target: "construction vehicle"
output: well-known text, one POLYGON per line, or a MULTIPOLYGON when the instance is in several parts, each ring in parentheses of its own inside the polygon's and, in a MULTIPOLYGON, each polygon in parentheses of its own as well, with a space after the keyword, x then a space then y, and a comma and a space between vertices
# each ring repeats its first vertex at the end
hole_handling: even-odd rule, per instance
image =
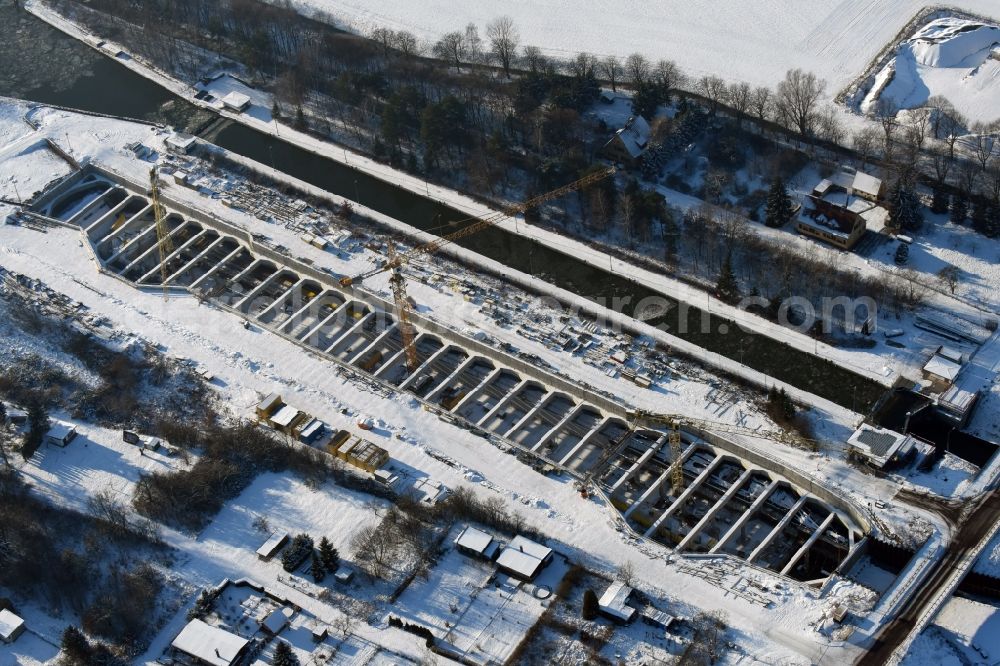
POLYGON ((459 221, 457 225, 470 224, 451 234, 445 235, 415 247, 404 253, 397 253, 394 243, 390 240, 388 244, 386 261, 381 265, 367 272, 353 277, 346 276, 340 279, 341 287, 350 287, 378 274, 391 270, 390 284, 408 370, 412 373, 420 364, 414 344, 415 331, 410 319, 410 306, 401 267, 416 257, 434 254, 448 244, 491 227, 508 218, 521 214, 542 204, 583 188, 614 174, 616 170, 612 167, 592 174, 564 186, 503 209, 484 217, 474 217, 459 221))
POLYGON ((166 259, 173 254, 174 248, 165 219, 164 210, 159 198, 159 190, 156 166, 150 169, 151 202, 154 216, 161 273, 161 283, 163 291, 164 301, 168 296, 168 289, 167 280, 170 275, 166 259))

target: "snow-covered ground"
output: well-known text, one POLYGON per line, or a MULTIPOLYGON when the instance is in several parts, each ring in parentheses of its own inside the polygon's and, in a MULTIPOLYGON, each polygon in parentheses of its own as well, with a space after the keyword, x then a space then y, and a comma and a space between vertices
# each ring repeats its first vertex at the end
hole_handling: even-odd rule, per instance
POLYGON ((901 662, 902 666, 946 665, 955 664, 995 664, 1000 657, 1000 609, 993 605, 960 597, 953 597, 945 604, 932 625, 915 641, 905 659, 901 662))
POLYGON ((875 75, 872 88, 861 104, 861 111, 872 112, 880 99, 891 100, 900 110, 924 106, 930 96, 943 96, 971 121, 989 122, 1000 119, 1000 59, 1000 25, 947 17, 936 19, 919 28, 914 35, 897 46, 895 56, 875 75))
MULTIPOLYGON (((295 345, 256 329, 244 330, 235 317, 182 297, 164 302, 159 293, 144 293, 95 270, 91 253, 73 230, 58 228, 45 234, 22 227, 0 226, 0 261, 6 268, 43 279, 48 285, 86 304, 94 315, 108 317, 125 336, 138 336, 165 347, 171 355, 188 358, 212 372, 221 398, 237 413, 246 414, 262 395, 277 390, 290 402, 325 419, 334 427, 356 431, 357 414, 376 415, 386 427, 366 435, 388 449, 396 463, 421 471, 453 487, 466 484, 486 496, 500 495, 524 513, 529 523, 565 545, 567 553, 605 570, 625 561, 633 561, 641 579, 677 595, 728 611, 732 623, 745 637, 740 642, 753 653, 777 660, 795 653, 818 654, 825 639, 817 635, 804 618, 816 602, 797 587, 766 610, 751 605, 734 595, 721 596, 713 583, 685 574, 663 560, 660 549, 640 548, 618 531, 607 509, 592 501, 584 501, 566 479, 545 477, 469 433, 453 428, 415 406, 407 396, 386 397, 338 377, 330 367, 295 345), (453 466, 426 454, 433 448, 455 462, 453 466), (781 633, 768 635, 764 627, 783 626, 781 633)), ((216 582, 226 574, 263 578, 248 543, 253 535, 245 524, 259 505, 272 506, 290 530, 322 520, 340 520, 337 507, 311 509, 318 496, 285 480, 265 477, 247 491, 253 499, 232 503, 194 545, 177 536, 177 546, 200 553, 202 565, 192 555, 192 581, 216 582)), ((125 494, 141 469, 160 461, 137 459, 131 448, 115 453, 121 433, 110 433, 100 443, 91 432, 80 446, 38 457, 61 470, 71 470, 79 484, 61 484, 61 471, 31 470, 40 483, 67 502, 81 501, 84 487, 96 490, 109 486, 125 494), (91 463, 87 452, 96 444, 113 450, 95 453, 91 463)), ((34 116, 43 123, 41 132, 54 138, 71 133, 73 150, 124 172, 145 173, 149 163, 139 163, 123 146, 140 138, 152 144, 163 140, 146 126, 44 110, 34 116)), ((896 488, 890 481, 859 475, 834 455, 820 456, 790 449, 782 453, 787 461, 846 493, 857 493, 862 502, 890 499, 896 488)), ((190 190, 187 195, 220 216, 240 215, 190 190)), ((453 302, 431 288, 419 292, 434 308, 449 309, 453 302)), ((240 222, 277 236, 288 230, 243 216, 240 222)), ((312 531, 347 531, 348 526, 320 523, 312 531)), ((291 238, 299 252, 306 253, 306 244, 291 238)), ((906 522, 905 513, 893 519, 906 522)), ((185 190, 171 187, 172 195, 185 190)))
MULTIPOLYGON (((862 72, 867 65, 927 3, 920 0, 838 0, 767 0, 748 4, 741 0, 716 0, 708 12, 702 3, 667 0, 656 2, 625 0, 612 5, 594 0, 518 0, 501 4, 484 0, 471 0, 457 4, 446 0, 294 0, 297 7, 328 12, 339 25, 362 34, 378 26, 411 31, 420 39, 431 43, 448 31, 463 30, 468 22, 476 23, 485 39, 485 25, 499 15, 509 15, 518 27, 522 43, 540 46, 546 54, 569 59, 581 51, 623 57, 636 51, 651 59, 672 58, 691 76, 716 75, 757 85, 775 85, 789 69, 801 68, 829 81, 827 94, 830 99, 862 72)), ((998 6, 991 0, 960 0, 953 5, 968 11, 996 15, 998 6)))

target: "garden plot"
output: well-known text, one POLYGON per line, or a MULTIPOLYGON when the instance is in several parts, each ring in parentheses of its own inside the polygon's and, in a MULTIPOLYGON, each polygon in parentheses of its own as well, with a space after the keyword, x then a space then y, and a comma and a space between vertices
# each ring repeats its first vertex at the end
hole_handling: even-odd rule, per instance
POLYGON ((526 633, 537 621, 549 604, 553 591, 568 571, 567 561, 557 555, 532 583, 521 582, 497 572, 493 564, 469 557, 451 548, 439 561, 425 581, 416 582, 407 589, 391 612, 407 622, 428 626, 439 641, 447 644, 468 658, 480 663, 502 663, 511 655, 526 633))

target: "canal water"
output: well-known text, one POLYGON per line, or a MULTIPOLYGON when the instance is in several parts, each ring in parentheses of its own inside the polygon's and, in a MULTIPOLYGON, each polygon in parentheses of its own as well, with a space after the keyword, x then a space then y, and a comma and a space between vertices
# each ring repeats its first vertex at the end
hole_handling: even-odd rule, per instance
MULTIPOLYGON (((203 125, 208 114, 137 74, 5 2, 0 9, 0 95, 97 112, 164 123, 188 129, 203 125)), ((885 390, 880 385, 862 376, 770 338, 740 330, 724 320, 709 314, 707 326, 703 326, 703 313, 696 308, 686 309, 687 323, 677 321, 681 310, 674 306, 665 316, 651 322, 701 347, 723 355, 783 381, 857 411, 867 411, 885 390)), ((250 128, 236 123, 224 127, 214 138, 217 145, 280 170, 323 189, 348 198, 419 229, 439 229, 448 222, 464 219, 466 214, 250 128)), ((605 305, 627 298, 624 314, 633 314, 632 307, 645 298, 662 295, 638 283, 500 229, 492 228, 458 241, 463 246, 524 273, 536 275, 553 284, 605 305)))

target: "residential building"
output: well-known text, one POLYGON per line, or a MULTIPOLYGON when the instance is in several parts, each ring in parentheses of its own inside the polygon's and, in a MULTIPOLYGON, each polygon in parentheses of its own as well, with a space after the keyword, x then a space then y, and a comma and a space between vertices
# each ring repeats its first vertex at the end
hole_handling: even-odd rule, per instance
POLYGON ((884 187, 880 179, 862 172, 842 171, 818 183, 809 195, 796 220, 796 228, 801 233, 818 239, 845 250, 851 250, 864 235, 867 230, 880 231, 885 227, 888 216, 888 210, 879 204, 884 194, 884 187))
POLYGON ((233 666, 241 661, 250 644, 249 640, 220 628, 210 625, 199 619, 194 619, 189 622, 171 644, 175 656, 186 657, 193 663, 208 666, 233 666))
POLYGON ((641 116, 635 116, 630 118, 622 128, 617 130, 615 134, 601 150, 602 154, 610 160, 630 166, 636 166, 648 148, 651 136, 651 128, 647 121, 641 116))
POLYGON ((545 546, 522 536, 518 535, 503 549, 496 561, 499 569, 513 577, 529 581, 534 579, 542 569, 551 562, 553 551, 545 546))

